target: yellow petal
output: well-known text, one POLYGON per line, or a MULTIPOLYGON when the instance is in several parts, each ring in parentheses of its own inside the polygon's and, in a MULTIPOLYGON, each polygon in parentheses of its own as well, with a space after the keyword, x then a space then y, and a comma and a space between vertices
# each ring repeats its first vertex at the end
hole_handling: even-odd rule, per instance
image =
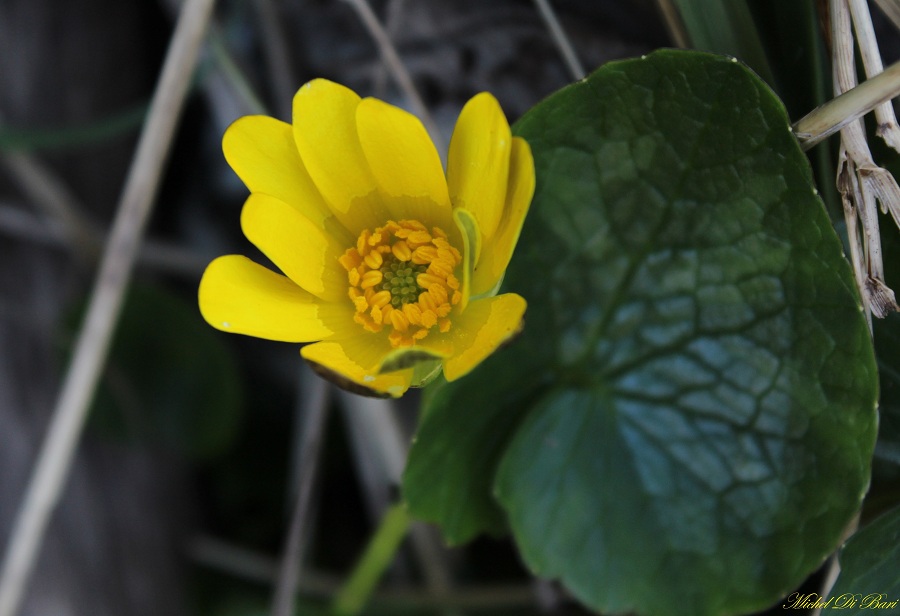
POLYGON ((278 274, 239 255, 227 255, 216 259, 207 268, 201 280, 199 290, 199 306, 204 319, 212 326, 223 331, 288 342, 306 342, 318 340, 332 336, 332 331, 322 320, 333 307, 325 305, 287 278, 278 274))
POLYGON ((466 310, 452 317, 452 327, 446 335, 427 338, 420 344, 438 354, 451 352, 450 358, 444 360, 444 375, 449 382, 464 376, 496 350, 502 344, 520 330, 527 302, 520 296, 510 293, 470 302, 466 310))
POLYGON ((484 246, 473 275, 471 293, 475 297, 493 291, 500 282, 512 256, 534 193, 535 185, 535 175, 533 159, 529 145, 522 138, 514 137, 512 144, 508 185, 504 210, 493 238, 484 246))
POLYGON ((245 236, 279 267, 291 280, 304 289, 323 299, 334 302, 346 299, 348 285, 346 271, 340 264, 338 260, 346 247, 332 238, 319 226, 282 201, 263 194, 253 193, 247 200, 242 211, 241 224, 245 236))
POLYGON ((357 226, 349 230, 357 235, 364 228, 371 228, 384 223, 383 207, 378 196, 376 183, 359 141, 356 120, 356 110, 361 99, 350 89, 323 79, 317 79, 302 86, 293 99, 293 122, 294 138, 299 152, 314 183, 333 211, 341 213, 353 211, 357 226))
POLYGON ((294 207, 309 219, 321 226, 331 215, 330 210, 308 174, 295 145, 291 125, 266 116, 246 116, 237 120, 228 127, 223 138, 223 151, 227 161, 251 192, 268 194, 294 207))
POLYGON ((394 106, 373 98, 366 98, 357 106, 356 115, 360 143, 376 182, 380 189, 386 206, 394 219, 413 219, 444 227, 448 226, 450 213, 450 199, 441 161, 432 141, 422 124, 415 116, 394 106))
MULTIPOLYGON (((334 377, 339 376, 358 386, 378 394, 399 397, 410 387, 413 370, 407 369, 395 372, 379 374, 378 369, 381 357, 389 351, 372 344, 376 338, 367 334, 339 341, 321 342, 304 347, 301 351, 302 356, 319 367, 317 371, 341 385, 334 377), (321 367, 326 369, 324 375, 321 367)), ((386 338, 381 340, 386 344, 386 338)))
POLYGON ((481 93, 472 98, 464 107, 457 122, 450 144, 447 173, 450 195, 454 208, 462 207, 472 212, 478 221, 485 241, 490 241, 500 221, 506 197, 510 150, 512 139, 509 125, 496 99, 488 93, 481 93))

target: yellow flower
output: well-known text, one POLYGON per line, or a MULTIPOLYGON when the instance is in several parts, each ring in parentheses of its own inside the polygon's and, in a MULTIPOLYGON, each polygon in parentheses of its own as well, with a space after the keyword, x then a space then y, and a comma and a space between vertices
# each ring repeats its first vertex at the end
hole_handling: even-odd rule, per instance
POLYGON ((251 191, 241 213, 242 232, 285 274, 281 275, 238 255, 221 256, 209 265, 200 283, 199 302, 204 319, 220 330, 274 340, 307 343, 300 353, 321 372, 377 394, 398 396, 432 378, 441 368, 449 381, 465 375, 520 329, 526 304, 518 294, 495 295, 511 257, 534 191, 534 166, 527 142, 514 136, 496 100, 485 92, 469 100, 460 115, 450 144, 446 177, 437 151, 419 120, 405 111, 373 98, 361 99, 346 87, 321 79, 305 84, 293 98, 293 125, 265 116, 244 116, 229 127, 222 141, 225 158, 251 191))

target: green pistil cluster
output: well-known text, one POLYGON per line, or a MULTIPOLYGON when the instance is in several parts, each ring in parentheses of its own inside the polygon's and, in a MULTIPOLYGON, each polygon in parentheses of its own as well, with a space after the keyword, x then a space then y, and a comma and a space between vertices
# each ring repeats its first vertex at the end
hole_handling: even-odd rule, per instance
POLYGON ((416 279, 418 275, 426 272, 428 265, 418 265, 408 261, 400 261, 392 256, 386 259, 380 269, 383 275, 382 289, 390 291, 392 296, 391 303, 393 307, 397 308, 404 304, 417 302, 420 294, 425 290, 417 284, 416 279))

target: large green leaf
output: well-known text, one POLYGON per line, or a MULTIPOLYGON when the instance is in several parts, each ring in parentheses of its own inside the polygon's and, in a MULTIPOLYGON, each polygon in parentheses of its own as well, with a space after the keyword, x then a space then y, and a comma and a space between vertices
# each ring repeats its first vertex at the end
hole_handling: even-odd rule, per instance
POLYGON ((404 496, 416 517, 440 523, 445 537, 452 544, 462 543, 483 532, 499 536, 507 531, 506 517, 493 497, 494 470, 513 430, 521 419, 531 397, 545 385, 540 378, 524 378, 521 364, 514 371, 505 368, 519 359, 513 349, 507 349, 488 359, 482 368, 467 379, 467 388, 447 387, 434 393, 427 403, 428 421, 423 421, 412 447, 404 479, 404 496), (481 392, 479 400, 473 400, 470 390, 481 392))
POLYGON ((808 163, 793 138, 783 106, 756 76, 731 59, 695 52, 660 51, 644 58, 608 64, 584 81, 564 89, 530 111, 515 128, 533 146, 539 187, 503 288, 522 294, 529 302, 526 330, 510 351, 517 359, 495 362, 432 395, 411 454, 404 487, 412 511, 451 528, 457 539, 498 526, 484 504, 494 498, 501 506, 527 565, 538 574, 559 579, 583 602, 603 612, 677 615, 736 614, 766 607, 804 579, 833 550, 866 491, 876 430, 876 371, 872 347, 849 266, 813 186, 808 163), (463 511, 468 517, 463 530, 455 523, 463 511))
POLYGON ((842 614, 853 615, 877 613, 900 613, 900 509, 894 509, 860 531, 849 540, 840 553, 841 573, 830 595, 823 600, 830 601, 829 609, 843 609, 842 614))

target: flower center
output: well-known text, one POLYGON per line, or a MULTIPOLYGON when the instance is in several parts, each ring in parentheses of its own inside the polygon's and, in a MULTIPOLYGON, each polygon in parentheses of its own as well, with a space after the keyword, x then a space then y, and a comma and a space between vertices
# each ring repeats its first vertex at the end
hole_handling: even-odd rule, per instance
POLYGON ((453 273, 461 261, 460 252, 450 244, 447 234, 441 228, 433 227, 430 232, 421 222, 414 220, 402 220, 398 222, 390 221, 374 230, 366 229, 358 237, 356 246, 346 250, 339 260, 348 273, 348 294, 356 309, 354 320, 370 332, 379 332, 386 327, 391 328, 388 338, 394 347, 411 346, 426 337, 432 328, 437 327, 440 332, 448 332, 451 326, 449 316, 452 309, 461 300, 460 283, 453 273))
POLYGON ((380 268, 383 278, 380 288, 391 293, 391 304, 395 309, 411 302, 417 302, 420 294, 426 290, 418 284, 417 279, 420 274, 425 274, 428 266, 424 264, 419 265, 413 264, 409 261, 400 261, 390 254, 380 268))

